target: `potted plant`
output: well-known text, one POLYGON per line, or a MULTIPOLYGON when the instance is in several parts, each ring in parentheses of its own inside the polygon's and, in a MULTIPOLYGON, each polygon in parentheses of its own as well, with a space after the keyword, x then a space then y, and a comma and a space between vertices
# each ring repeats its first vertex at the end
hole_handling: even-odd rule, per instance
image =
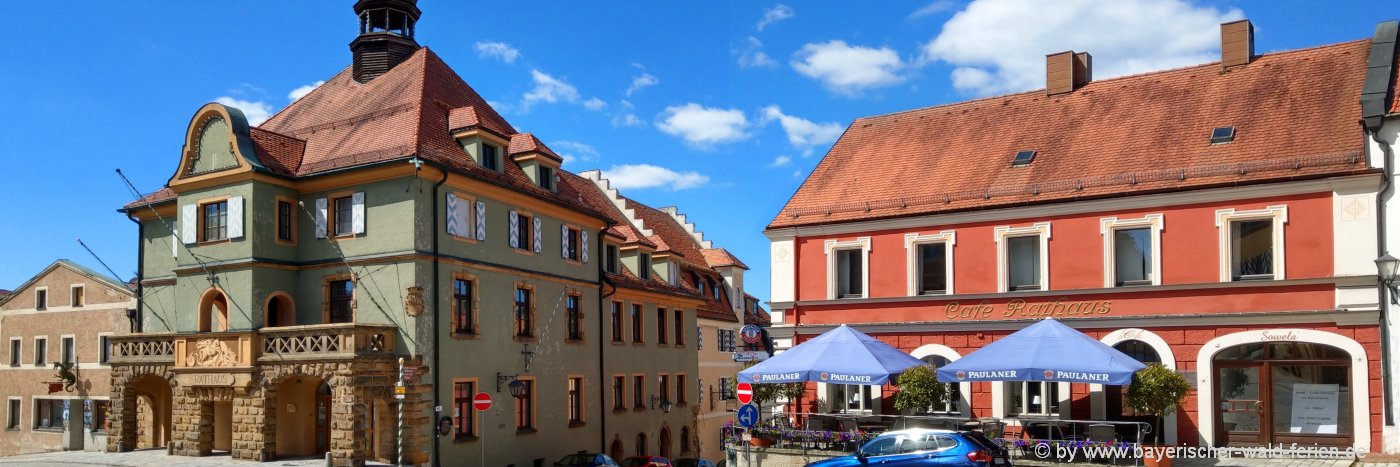
POLYGON ((946 403, 951 393, 946 383, 942 383, 937 380, 934 368, 928 365, 922 365, 907 369, 897 377, 895 385, 899 388, 894 401, 895 408, 899 410, 910 410, 916 413, 925 413, 933 411, 935 405, 946 403))
MULTIPOLYGON (((1134 375, 1126 397, 1129 406, 1140 413, 1153 417, 1155 422, 1156 439, 1160 445, 1165 441, 1163 430, 1164 417, 1174 413, 1184 400, 1191 389, 1189 383, 1184 376, 1158 363, 1151 363, 1134 375)), ((1146 457, 1143 462, 1149 466, 1171 466, 1170 458, 1164 456, 1165 450, 1152 451, 1160 455, 1146 457)))

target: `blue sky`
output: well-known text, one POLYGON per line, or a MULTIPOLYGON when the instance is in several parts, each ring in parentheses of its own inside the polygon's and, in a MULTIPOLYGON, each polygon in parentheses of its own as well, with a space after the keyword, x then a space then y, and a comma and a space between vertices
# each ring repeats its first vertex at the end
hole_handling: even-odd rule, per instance
MULTIPOLYGON (((730 249, 753 268, 746 281, 750 293, 768 299, 768 244, 761 231, 843 130, 854 118, 1042 87, 1044 54, 1070 49, 1094 54, 1095 79, 1206 62, 1218 58, 1218 23, 1247 16, 1256 24, 1256 51, 1264 53, 1370 37, 1377 23, 1400 15, 1384 1, 1317 2, 1297 0, 1198 2, 1129 0, 1043 2, 1030 0, 879 2, 457 2, 422 0, 417 42, 431 48, 522 131, 531 131, 566 157, 569 170, 603 169, 625 195, 657 207, 676 205, 716 244, 730 249)), ((356 23, 350 2, 26 2, 7 5, 6 60, 0 62, 0 161, 1 244, 8 246, 0 272, 0 288, 14 288, 58 257, 101 268, 74 240, 81 237, 126 280, 135 275, 136 227, 114 210, 133 198, 113 170, 121 167, 143 193, 160 188, 174 171, 188 119, 203 104, 220 98, 254 116, 284 108, 296 91, 333 75, 349 64, 356 23)))

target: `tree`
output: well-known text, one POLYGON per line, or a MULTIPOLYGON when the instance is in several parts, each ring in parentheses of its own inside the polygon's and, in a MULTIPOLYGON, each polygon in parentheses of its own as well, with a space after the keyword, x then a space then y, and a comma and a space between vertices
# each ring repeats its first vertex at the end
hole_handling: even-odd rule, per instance
POLYGON ((1162 435, 1164 417, 1175 412, 1191 389, 1189 383, 1185 377, 1159 363, 1150 363, 1143 369, 1134 374, 1127 395, 1127 404, 1136 411, 1155 417, 1157 440, 1162 443, 1165 439, 1162 435))
POLYGON ((931 411, 936 405, 946 402, 951 392, 945 383, 937 382, 935 370, 929 365, 920 365, 908 369, 898 376, 896 381, 899 391, 896 395, 894 403, 895 408, 899 410, 912 409, 916 411, 931 411))

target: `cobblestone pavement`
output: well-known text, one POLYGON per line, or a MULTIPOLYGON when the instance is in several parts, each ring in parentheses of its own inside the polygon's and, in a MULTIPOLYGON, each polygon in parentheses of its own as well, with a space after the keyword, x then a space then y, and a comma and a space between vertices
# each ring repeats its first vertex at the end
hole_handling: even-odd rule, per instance
MULTIPOLYGON (((245 460, 235 460, 225 455, 218 455, 206 457, 167 456, 165 449, 154 449, 120 453, 84 452, 78 451, 54 452, 6 457, 0 457, 0 466, 8 467, 13 466, 157 466, 165 467, 264 466, 276 467, 287 466, 321 466, 326 465, 324 458, 312 458, 281 460, 264 463, 257 463, 245 460)), ((387 464, 367 463, 371 466, 384 466, 387 464)))

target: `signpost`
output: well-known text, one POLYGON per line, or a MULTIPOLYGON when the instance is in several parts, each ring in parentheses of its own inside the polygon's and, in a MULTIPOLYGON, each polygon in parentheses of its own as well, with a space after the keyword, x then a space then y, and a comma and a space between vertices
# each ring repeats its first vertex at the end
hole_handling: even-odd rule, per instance
POLYGON ((751 383, 739 382, 736 387, 736 397, 741 404, 747 405, 751 403, 753 398, 753 389, 751 383))
POLYGON ((762 330, 758 325, 748 324, 741 328, 740 335, 742 341, 747 344, 754 344, 760 342, 762 330))
POLYGON ((753 405, 749 404, 745 404, 740 407, 737 413, 737 420, 741 426, 747 429, 757 424, 759 417, 758 409, 753 405))
POLYGON ((737 351, 732 354, 732 357, 735 362, 760 362, 765 360, 769 357, 766 351, 737 351))
MULTIPOLYGON (((740 401, 744 404, 739 409, 736 416, 738 422, 740 426, 744 427, 745 431, 744 439, 747 441, 751 438, 750 428, 757 424, 759 419, 759 414, 758 410, 755 406, 748 403, 752 398, 751 387, 746 383, 740 383, 739 396, 740 401), (747 389, 748 392, 743 392, 747 389)), ((751 443, 744 443, 745 451, 745 463, 752 465, 749 453, 751 443)))
POLYGON ((491 408, 493 403, 491 395, 483 391, 473 395, 472 400, 472 408, 481 413, 480 415, 483 420, 480 421, 480 426, 484 428, 477 435, 480 441, 482 465, 485 465, 485 457, 486 445, 484 441, 484 434, 487 430, 485 427, 487 426, 484 420, 485 412, 491 408))

